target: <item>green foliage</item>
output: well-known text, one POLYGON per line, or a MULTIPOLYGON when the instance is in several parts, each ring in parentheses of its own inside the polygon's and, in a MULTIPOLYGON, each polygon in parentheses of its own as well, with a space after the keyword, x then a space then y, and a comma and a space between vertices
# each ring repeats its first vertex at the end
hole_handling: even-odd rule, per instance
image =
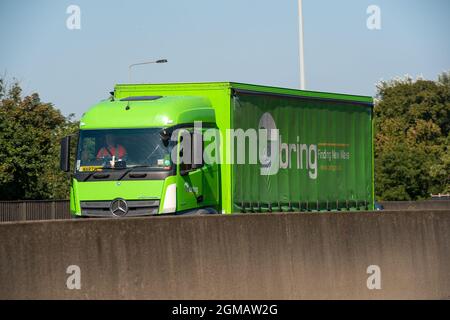
POLYGON ((441 74, 438 81, 432 81, 420 79, 414 81, 410 78, 398 79, 387 82, 381 82, 377 87, 378 91, 374 110, 375 114, 375 187, 378 200, 415 200, 429 197, 431 193, 443 193, 450 192, 450 73, 441 74))
POLYGON ((59 170, 59 141, 63 136, 74 133, 79 125, 72 120, 73 116, 65 117, 52 104, 41 102, 37 93, 22 98, 22 90, 17 82, 7 85, 4 80, 0 78, 0 199, 4 200, 15 199, 68 199, 69 185, 67 176, 59 170))

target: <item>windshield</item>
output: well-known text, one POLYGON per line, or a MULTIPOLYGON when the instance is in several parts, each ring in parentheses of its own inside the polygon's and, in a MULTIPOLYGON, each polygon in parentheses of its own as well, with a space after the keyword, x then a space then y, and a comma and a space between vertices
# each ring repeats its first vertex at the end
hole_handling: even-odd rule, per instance
POLYGON ((160 133, 161 128, 150 128, 148 129, 128 129, 94 130, 81 130, 79 140, 76 167, 77 172, 96 171, 107 169, 121 169, 137 167, 142 167, 154 170, 170 170, 172 165, 170 158, 170 146, 165 146, 161 140, 160 133))

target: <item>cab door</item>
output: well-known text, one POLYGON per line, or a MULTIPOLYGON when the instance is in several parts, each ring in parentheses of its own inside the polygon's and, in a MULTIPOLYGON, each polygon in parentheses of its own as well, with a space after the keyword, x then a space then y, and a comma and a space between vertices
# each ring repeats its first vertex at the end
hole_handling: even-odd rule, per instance
POLYGON ((177 146, 178 150, 177 179, 177 211, 181 211, 193 209, 201 207, 204 205, 203 189, 203 159, 202 154, 203 144, 201 134, 195 135, 192 129, 181 129, 178 135, 178 142, 177 146))

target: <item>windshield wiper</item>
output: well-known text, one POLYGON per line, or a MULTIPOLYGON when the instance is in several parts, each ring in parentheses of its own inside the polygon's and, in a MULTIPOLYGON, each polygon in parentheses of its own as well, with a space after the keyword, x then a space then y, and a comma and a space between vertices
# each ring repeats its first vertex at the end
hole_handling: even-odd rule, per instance
POLYGON ((127 167, 130 169, 141 168, 154 168, 153 166, 147 165, 136 165, 134 166, 127 167))
POLYGON ((103 167, 100 169, 105 170, 124 170, 128 168, 126 167, 103 167))

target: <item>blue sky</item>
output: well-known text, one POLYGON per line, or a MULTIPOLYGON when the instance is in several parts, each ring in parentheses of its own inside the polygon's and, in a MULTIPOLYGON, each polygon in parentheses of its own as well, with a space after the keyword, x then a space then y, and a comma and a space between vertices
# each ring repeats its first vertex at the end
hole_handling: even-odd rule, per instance
MULTIPOLYGON (((128 83, 128 64, 156 58, 166 58, 170 63, 137 67, 133 72, 133 82, 159 83, 168 82, 233 81, 297 88, 299 82, 297 1, 253 0, 152 0, 140 1, 98 0, 94 1, 80 0, 61 1, 49 0, 0 0, 0 74, 17 78, 24 88, 24 93, 39 92, 43 101, 54 103, 64 114, 73 113, 78 117, 91 105, 108 96, 115 83, 128 83), (66 29, 67 8, 72 3, 81 8, 81 30, 66 29)), ((374 95, 377 81, 407 74, 433 79, 440 73, 450 69, 450 0, 303 0, 305 35, 306 88, 312 90, 374 95), (366 26, 367 15, 366 10, 369 5, 378 5, 381 10, 381 30, 369 30, 366 26)))

